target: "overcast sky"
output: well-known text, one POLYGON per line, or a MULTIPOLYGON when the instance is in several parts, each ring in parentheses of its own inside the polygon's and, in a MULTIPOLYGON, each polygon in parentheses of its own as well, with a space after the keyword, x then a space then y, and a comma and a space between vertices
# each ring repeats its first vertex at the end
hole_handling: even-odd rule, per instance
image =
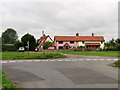
POLYGON ((49 1, 45 1, 43 2, 39 0, 35 0, 29 1, 31 0, 25 0, 21 1, 17 0, 17 2, 14 1, 16 0, 4 0, 2 3, 2 32, 6 30, 8 28, 12 28, 16 30, 18 32, 19 38, 20 39, 24 34, 29 33, 35 36, 36 39, 40 38, 41 34, 42 36, 42 31, 44 30, 46 35, 50 35, 52 38, 56 35, 74 35, 78 32, 81 36, 85 35, 91 35, 91 33, 95 33, 95 35, 97 35, 104 36, 106 41, 112 38, 117 38, 118 36, 118 1, 120 0, 74 0, 64 1, 54 0, 47 2, 49 1))

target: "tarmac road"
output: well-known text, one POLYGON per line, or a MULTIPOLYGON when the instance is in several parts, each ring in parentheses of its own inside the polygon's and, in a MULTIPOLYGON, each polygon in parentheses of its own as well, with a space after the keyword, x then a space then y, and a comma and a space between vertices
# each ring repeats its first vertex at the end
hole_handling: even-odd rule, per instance
POLYGON ((16 82, 19 87, 26 88, 118 88, 118 69, 114 67, 108 65, 114 62, 119 59, 116 57, 112 57, 94 56, 90 56, 72 55, 68 55, 68 58, 55 59, 51 59, 33 60, 15 60, 3 61, 2 68, 5 73, 6 71, 7 76, 12 80, 16 82))

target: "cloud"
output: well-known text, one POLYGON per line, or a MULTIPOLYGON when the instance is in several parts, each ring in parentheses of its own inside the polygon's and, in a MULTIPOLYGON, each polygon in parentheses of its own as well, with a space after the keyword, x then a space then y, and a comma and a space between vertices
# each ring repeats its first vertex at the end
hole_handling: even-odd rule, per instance
POLYGON ((3 28, 3 31, 10 27, 14 29, 18 32, 20 38, 26 33, 30 33, 35 36, 35 38, 39 39, 42 33, 40 33, 44 30, 46 34, 49 34, 52 38, 56 35, 75 35, 76 32, 79 32, 81 36, 82 35, 91 35, 92 32, 96 33, 96 35, 100 35, 105 36, 106 40, 108 40, 112 38, 117 38, 118 33, 117 20, 118 22, 117 13, 117 0, 82 0, 75 2, 50 2, 8 2, 10 0, 6 0, 8 1, 6 2, 3 2, 3 20, 2 24, 3 28))

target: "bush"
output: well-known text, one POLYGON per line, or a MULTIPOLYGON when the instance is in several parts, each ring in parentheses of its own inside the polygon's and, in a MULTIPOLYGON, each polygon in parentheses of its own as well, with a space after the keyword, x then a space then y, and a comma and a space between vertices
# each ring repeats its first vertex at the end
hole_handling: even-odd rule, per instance
POLYGON ((46 49, 47 49, 53 45, 53 43, 48 41, 43 43, 43 48, 46 49))
POLYGON ((119 67, 120 69, 120 60, 114 63, 116 67, 119 67))
POLYGON ((17 51, 17 49, 13 46, 2 45, 2 51, 17 51))
POLYGON ((14 47, 17 49, 19 49, 19 47, 23 47, 23 42, 17 41, 14 43, 14 47))

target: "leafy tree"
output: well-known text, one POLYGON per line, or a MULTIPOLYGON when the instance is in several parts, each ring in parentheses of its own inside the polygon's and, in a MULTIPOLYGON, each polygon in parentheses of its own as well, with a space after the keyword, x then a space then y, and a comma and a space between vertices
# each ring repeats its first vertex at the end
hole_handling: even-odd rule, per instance
POLYGON ((44 42, 43 45, 44 49, 47 49, 53 45, 53 43, 48 41, 46 42, 44 42))
POLYGON ((120 38, 117 38, 115 42, 118 44, 120 44, 120 38))
POLYGON ((115 42, 116 42, 117 46, 117 50, 119 50, 120 52, 120 38, 117 38, 115 42))
POLYGON ((27 46, 28 46, 27 43, 29 40, 29 49, 30 51, 34 51, 36 46, 36 41, 34 37, 33 35, 32 37, 32 35, 28 33, 24 35, 21 39, 21 40, 23 43, 24 47, 27 46))
POLYGON ((118 40, 114 40, 112 37, 112 40, 108 41, 110 42, 105 43, 106 50, 118 50, 118 43, 117 45, 118 40))
POLYGON ((41 39, 37 39, 36 46, 36 48, 39 44, 39 40, 41 39))
POLYGON ((2 38, 0 36, 0 53, 2 50, 2 38))
POLYGON ((23 42, 20 42, 19 40, 15 42, 14 45, 16 49, 19 49, 19 47, 23 47, 23 42))
POLYGON ((8 28, 5 32, 2 33, 2 43, 5 44, 14 44, 15 42, 18 38, 17 32, 13 29, 12 28, 8 28))

